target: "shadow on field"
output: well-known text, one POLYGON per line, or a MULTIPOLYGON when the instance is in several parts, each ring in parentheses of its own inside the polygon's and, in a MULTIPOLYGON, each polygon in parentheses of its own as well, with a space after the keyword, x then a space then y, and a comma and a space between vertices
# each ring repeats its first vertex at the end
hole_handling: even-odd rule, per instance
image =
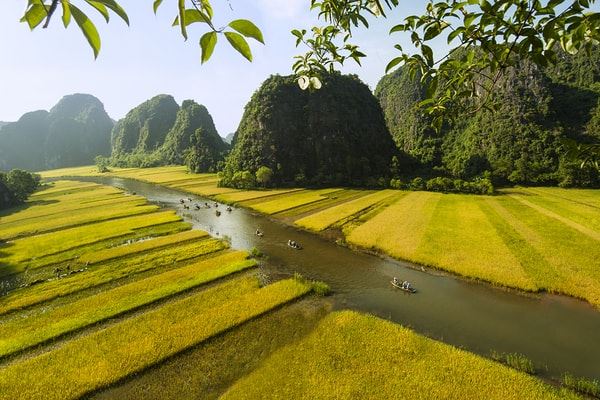
POLYGON ((33 206, 40 206, 54 204, 59 202, 56 200, 35 200, 37 201, 32 201, 24 203, 24 204, 6 209, 0 211, 0 219, 7 216, 27 209, 33 206))
MULTIPOLYGON (((13 290, 25 282, 25 277, 21 276, 24 274, 19 274, 17 269, 15 265, 3 262, 0 262, 0 296, 6 295, 9 291, 13 290)), ((9 243, 0 242, 0 258, 6 257, 9 254, 5 252, 4 249, 13 245, 9 243)))
POLYGON ((194 398, 216 399, 237 381, 250 373, 277 350, 300 340, 312 332, 318 324, 329 312, 330 304, 321 298, 310 297, 295 303, 285 305, 239 326, 232 330, 208 340, 122 381, 102 391, 90 394, 85 399, 124 399, 154 398, 169 399, 194 398))

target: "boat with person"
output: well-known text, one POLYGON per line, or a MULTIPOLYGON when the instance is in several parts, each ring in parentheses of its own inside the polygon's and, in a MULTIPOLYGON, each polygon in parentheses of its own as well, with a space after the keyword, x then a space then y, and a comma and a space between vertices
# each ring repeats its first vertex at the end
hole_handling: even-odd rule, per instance
POLYGON ((288 246, 296 250, 301 250, 302 248, 302 246, 297 242, 292 240, 288 240, 288 246))
POLYGON ((402 282, 396 278, 389 282, 394 286, 394 287, 409 293, 416 293, 417 291, 408 281, 404 281, 402 282))

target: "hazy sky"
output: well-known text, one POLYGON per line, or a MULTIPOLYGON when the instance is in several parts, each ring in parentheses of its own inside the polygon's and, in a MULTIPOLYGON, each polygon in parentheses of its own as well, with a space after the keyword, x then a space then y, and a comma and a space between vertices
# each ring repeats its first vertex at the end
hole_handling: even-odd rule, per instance
MULTIPOLYGON (((112 119, 120 119, 133 107, 155 95, 162 93, 172 94, 179 103, 186 99, 192 99, 206 106, 213 117, 219 133, 223 136, 236 130, 245 106, 252 94, 270 74, 291 74, 292 57, 304 51, 296 48, 290 29, 314 26, 317 17, 308 10, 309 0, 230 0, 232 11, 225 0, 214 0, 216 25, 221 26, 234 18, 252 19, 262 30, 267 44, 251 43, 255 62, 250 63, 237 54, 221 36, 211 61, 201 66, 198 39, 204 31, 201 26, 190 28, 190 39, 185 42, 177 29, 170 26, 176 9, 174 0, 165 1, 157 16, 152 13, 152 0, 120 0, 130 17, 131 26, 127 27, 116 15, 108 25, 94 10, 89 13, 102 36, 102 49, 97 61, 74 21, 66 31, 58 15, 53 20, 49 29, 30 32, 26 24, 19 23, 26 0, 2 0, 0 7, 0 121, 14 121, 27 111, 51 108, 64 94, 89 93, 99 97, 112 119)), ((351 62, 344 72, 357 74, 373 89, 383 74, 386 64, 397 52, 393 47, 393 43, 407 44, 398 33, 391 37, 386 32, 399 21, 397 17, 373 22, 371 30, 357 33, 355 40, 368 55, 361 69, 351 62)), ((416 13, 426 1, 404 1, 401 14, 416 13)))

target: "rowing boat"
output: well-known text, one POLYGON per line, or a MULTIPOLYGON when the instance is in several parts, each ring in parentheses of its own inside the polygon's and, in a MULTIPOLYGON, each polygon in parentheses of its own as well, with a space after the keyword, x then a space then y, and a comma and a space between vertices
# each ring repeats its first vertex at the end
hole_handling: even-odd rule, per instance
POLYGON ((411 293, 415 293, 418 291, 412 287, 406 288, 401 286, 401 284, 397 283, 393 282, 395 281, 390 281, 391 284, 395 287, 406 292, 411 293))

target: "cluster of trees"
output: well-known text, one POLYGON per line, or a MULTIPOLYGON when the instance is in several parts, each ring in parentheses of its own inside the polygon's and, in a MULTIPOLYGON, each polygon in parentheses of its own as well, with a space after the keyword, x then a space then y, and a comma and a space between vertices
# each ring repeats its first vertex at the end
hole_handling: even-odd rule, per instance
POLYGON ((600 141, 600 48, 595 46, 589 54, 582 52, 574 56, 558 50, 558 62, 551 67, 542 68, 524 59, 516 67, 508 69, 485 104, 473 112, 455 111, 455 115, 438 130, 431 128, 431 116, 423 113, 419 105, 426 97, 426 88, 418 75, 413 76, 406 67, 382 78, 375 92, 381 103, 389 129, 398 147, 416 160, 423 175, 437 174, 454 178, 472 180, 489 171, 493 182, 500 185, 519 184, 576 186, 596 187, 600 185, 598 169, 590 163, 582 168, 580 163, 566 157, 565 142, 570 140, 579 143, 591 143, 600 141))
POLYGON ((331 74, 324 77, 322 90, 309 92, 300 89, 294 76, 272 76, 263 83, 246 106, 244 114, 234 139, 234 144, 222 174, 222 185, 248 187, 262 166, 271 172, 268 183, 276 186, 295 185, 344 185, 371 186, 377 183, 377 179, 389 175, 390 161, 397 151, 385 125, 380 105, 367 86, 356 77, 337 74, 331 74))
POLYGON ((98 163, 124 167, 148 167, 173 164, 185 164, 193 172, 216 172, 221 166, 229 147, 218 134, 211 116, 205 107, 191 100, 185 100, 180 107, 170 95, 158 95, 134 108, 121 120, 117 122, 112 132, 111 139, 112 152, 109 160, 97 159, 98 163))
POLYGON ((30 173, 19 169, 14 169, 7 173, 0 172, 0 209, 4 209, 10 207, 23 203, 28 197, 32 193, 39 187, 41 178, 39 175, 30 173))
POLYGON ((17 168, 36 171, 40 170, 89 164, 93 162, 94 156, 110 154, 110 133, 113 126, 113 122, 105 111, 102 103, 93 96, 85 94, 73 94, 63 98, 49 111, 36 111, 25 114, 16 122, 3 124, 0 128, 0 170, 7 170, 17 168))

